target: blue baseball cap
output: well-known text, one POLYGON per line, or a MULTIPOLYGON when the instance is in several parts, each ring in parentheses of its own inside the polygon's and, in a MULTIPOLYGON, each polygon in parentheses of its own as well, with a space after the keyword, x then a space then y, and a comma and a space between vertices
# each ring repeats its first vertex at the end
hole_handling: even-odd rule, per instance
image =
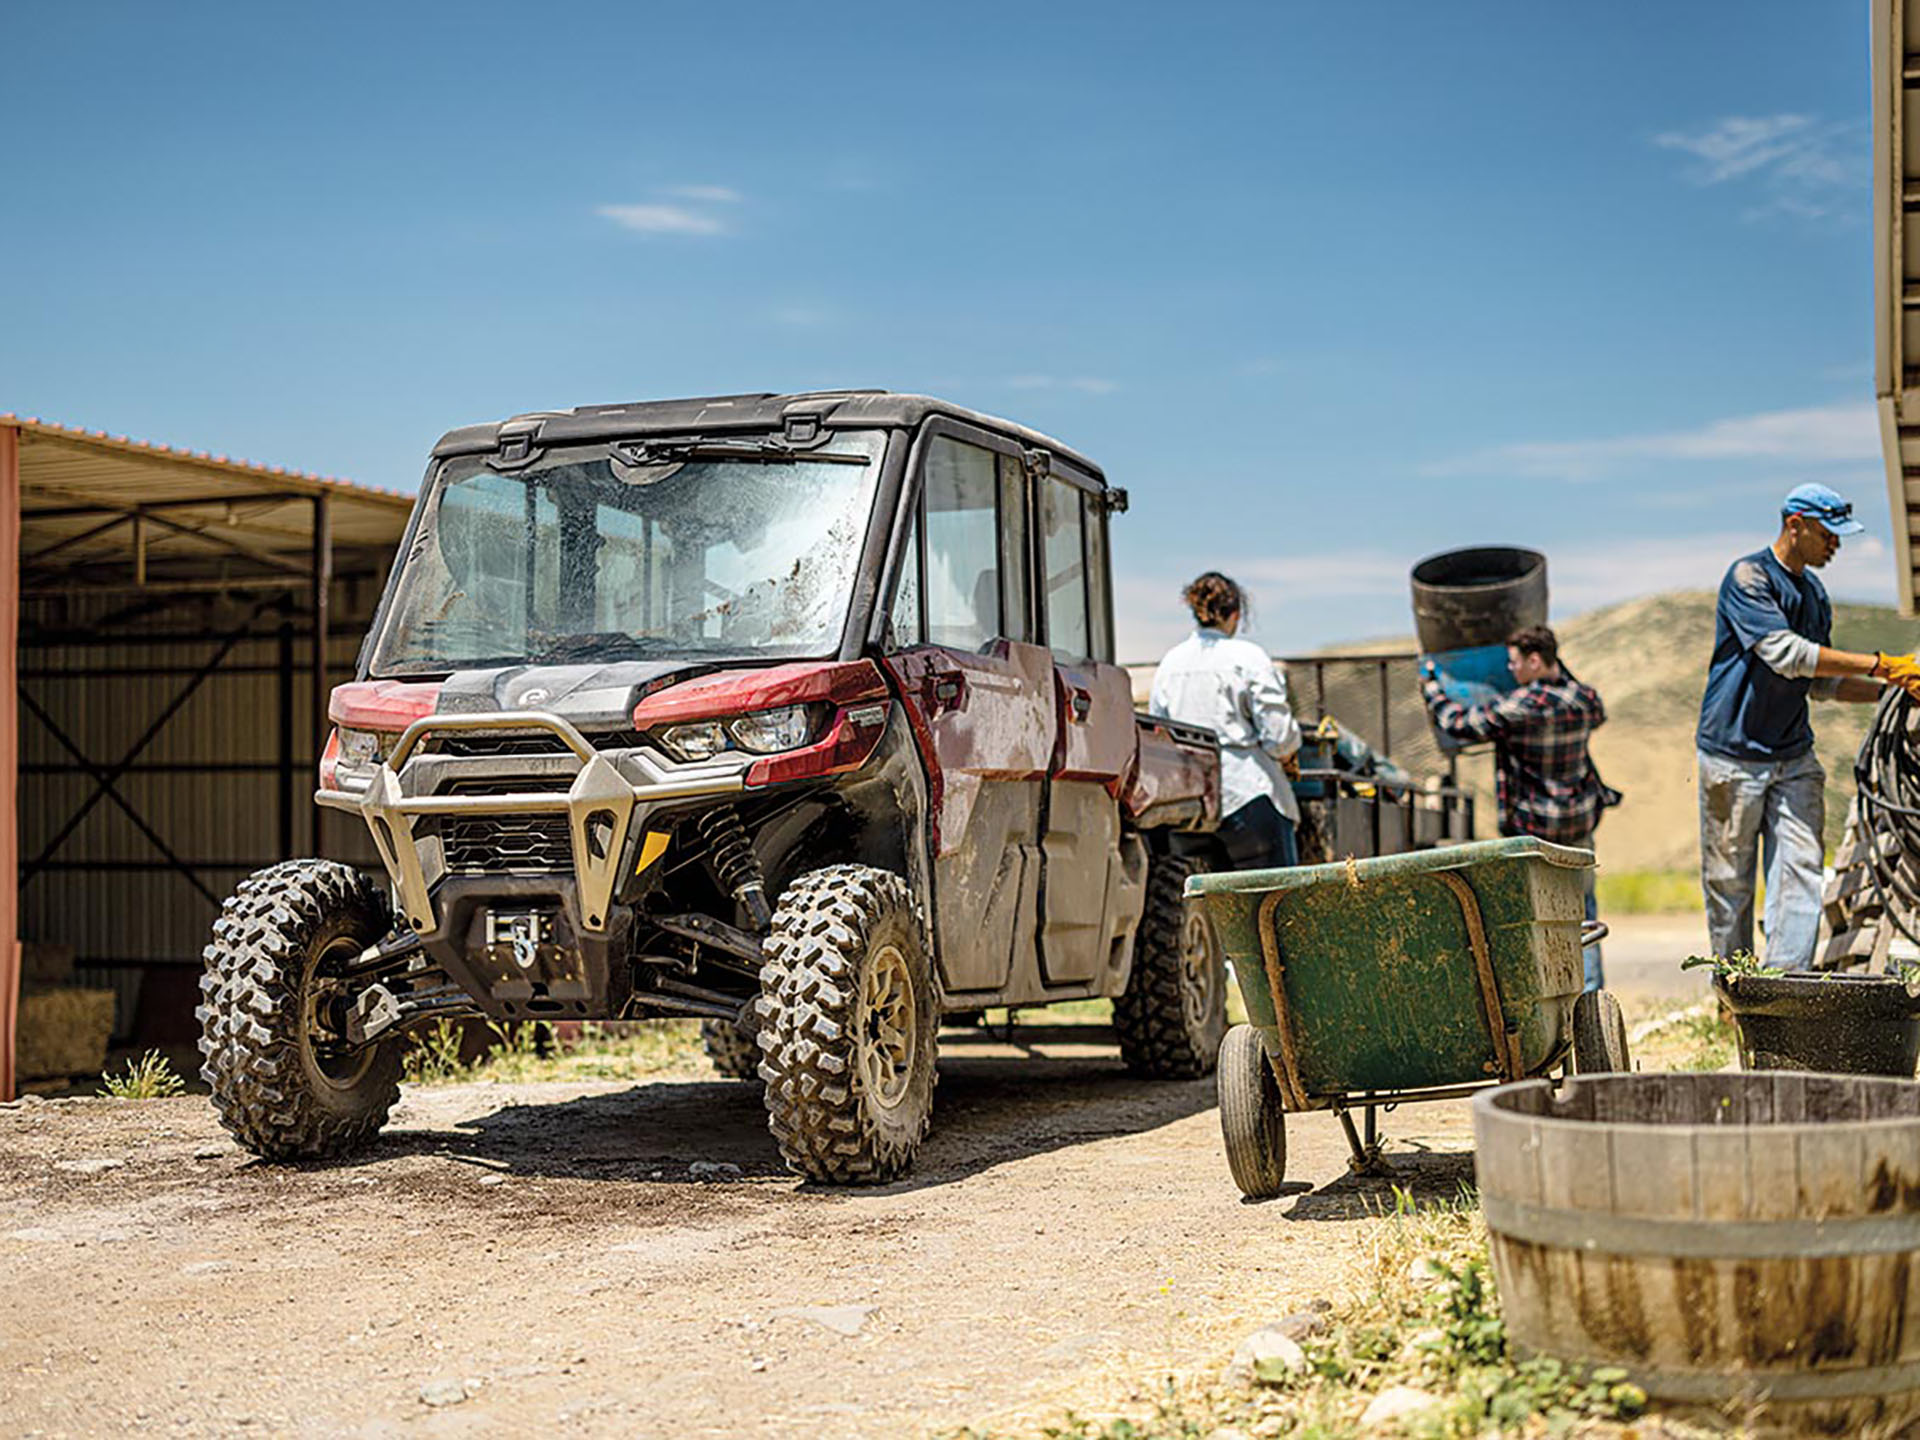
POLYGON ((1782 503, 1782 516, 1797 514, 1815 519, 1833 535, 1842 536, 1862 533, 1866 527, 1853 517, 1852 505, 1830 487, 1816 483, 1806 483, 1793 488, 1782 503))

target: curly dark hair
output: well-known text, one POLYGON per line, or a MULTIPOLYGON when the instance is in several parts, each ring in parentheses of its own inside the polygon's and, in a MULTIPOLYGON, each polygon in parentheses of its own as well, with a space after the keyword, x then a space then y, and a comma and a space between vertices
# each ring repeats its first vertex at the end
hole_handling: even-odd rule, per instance
POLYGON ((1183 590, 1182 595, 1198 625, 1218 629, 1246 609, 1246 594, 1234 580, 1218 572, 1209 571, 1199 576, 1183 590))

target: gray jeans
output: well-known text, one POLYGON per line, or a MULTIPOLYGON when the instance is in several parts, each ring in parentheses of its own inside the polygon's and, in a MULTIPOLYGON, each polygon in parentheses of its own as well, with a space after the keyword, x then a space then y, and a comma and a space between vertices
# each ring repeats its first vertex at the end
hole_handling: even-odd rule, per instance
POLYGON ((1812 752, 1792 760, 1765 762, 1736 760, 1698 753, 1702 885, 1712 951, 1722 957, 1754 948, 1754 895, 1757 858, 1764 860, 1766 884, 1766 962, 1779 968, 1810 968, 1821 915, 1825 772, 1812 752))

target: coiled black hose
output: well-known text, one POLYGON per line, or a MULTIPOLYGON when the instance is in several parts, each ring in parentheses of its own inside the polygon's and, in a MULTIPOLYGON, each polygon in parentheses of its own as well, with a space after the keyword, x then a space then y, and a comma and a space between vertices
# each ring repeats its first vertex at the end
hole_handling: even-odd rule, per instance
POLYGON ((1920 891, 1916 890, 1916 867, 1920 867, 1920 738, 1915 732, 1920 725, 1920 708, 1904 690, 1889 685, 1878 704, 1872 723, 1856 757, 1857 817, 1873 892, 1886 920, 1910 941, 1920 946, 1920 891))

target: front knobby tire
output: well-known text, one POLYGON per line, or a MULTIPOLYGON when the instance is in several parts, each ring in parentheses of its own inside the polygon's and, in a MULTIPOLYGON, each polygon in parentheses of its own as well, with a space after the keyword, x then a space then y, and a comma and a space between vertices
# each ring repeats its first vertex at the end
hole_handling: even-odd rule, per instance
POLYGON ((202 1069, 222 1124, 243 1148, 271 1160, 302 1160, 340 1156, 370 1144, 397 1101, 402 1042, 394 1037, 350 1052, 337 1039, 348 995, 339 973, 393 927, 392 909, 379 887, 361 872, 337 862, 310 859, 285 862, 249 876, 224 904, 205 952, 200 1006, 202 1069))
POLYGON ((1216 1083, 1223 1137, 1230 1173, 1244 1197, 1267 1200, 1280 1194, 1283 1187, 1286 1158, 1285 1115, 1279 1089, 1260 1035, 1254 1027, 1244 1024, 1231 1027, 1221 1043, 1216 1083))
POLYGON ((701 1022, 701 1038, 704 1051, 716 1072, 726 1079, 758 1081, 759 1077, 760 1050, 756 1038, 731 1021, 707 1018, 701 1022))
POLYGON ((1576 999, 1573 1010, 1573 1050, 1574 1070, 1577 1075, 1629 1072, 1631 1067, 1627 1033, 1623 1015, 1617 999, 1604 990, 1581 993, 1576 999))
POLYGON ((1150 859, 1144 914, 1136 937, 1134 961, 1125 992, 1113 1001, 1113 1021, 1123 1059, 1131 1072, 1151 1078, 1188 1079, 1207 1075, 1214 1068, 1226 1026, 1225 966, 1202 912, 1184 900, 1184 883, 1199 867, 1182 858, 1157 854, 1150 859))
POLYGON ((759 1045, 769 1127, 789 1168, 808 1179, 835 1184, 881 1183, 907 1171, 929 1126, 936 1075, 937 1002, 923 917, 905 880, 893 873, 860 865, 834 865, 802 875, 786 889, 775 912, 761 973, 759 1045))

